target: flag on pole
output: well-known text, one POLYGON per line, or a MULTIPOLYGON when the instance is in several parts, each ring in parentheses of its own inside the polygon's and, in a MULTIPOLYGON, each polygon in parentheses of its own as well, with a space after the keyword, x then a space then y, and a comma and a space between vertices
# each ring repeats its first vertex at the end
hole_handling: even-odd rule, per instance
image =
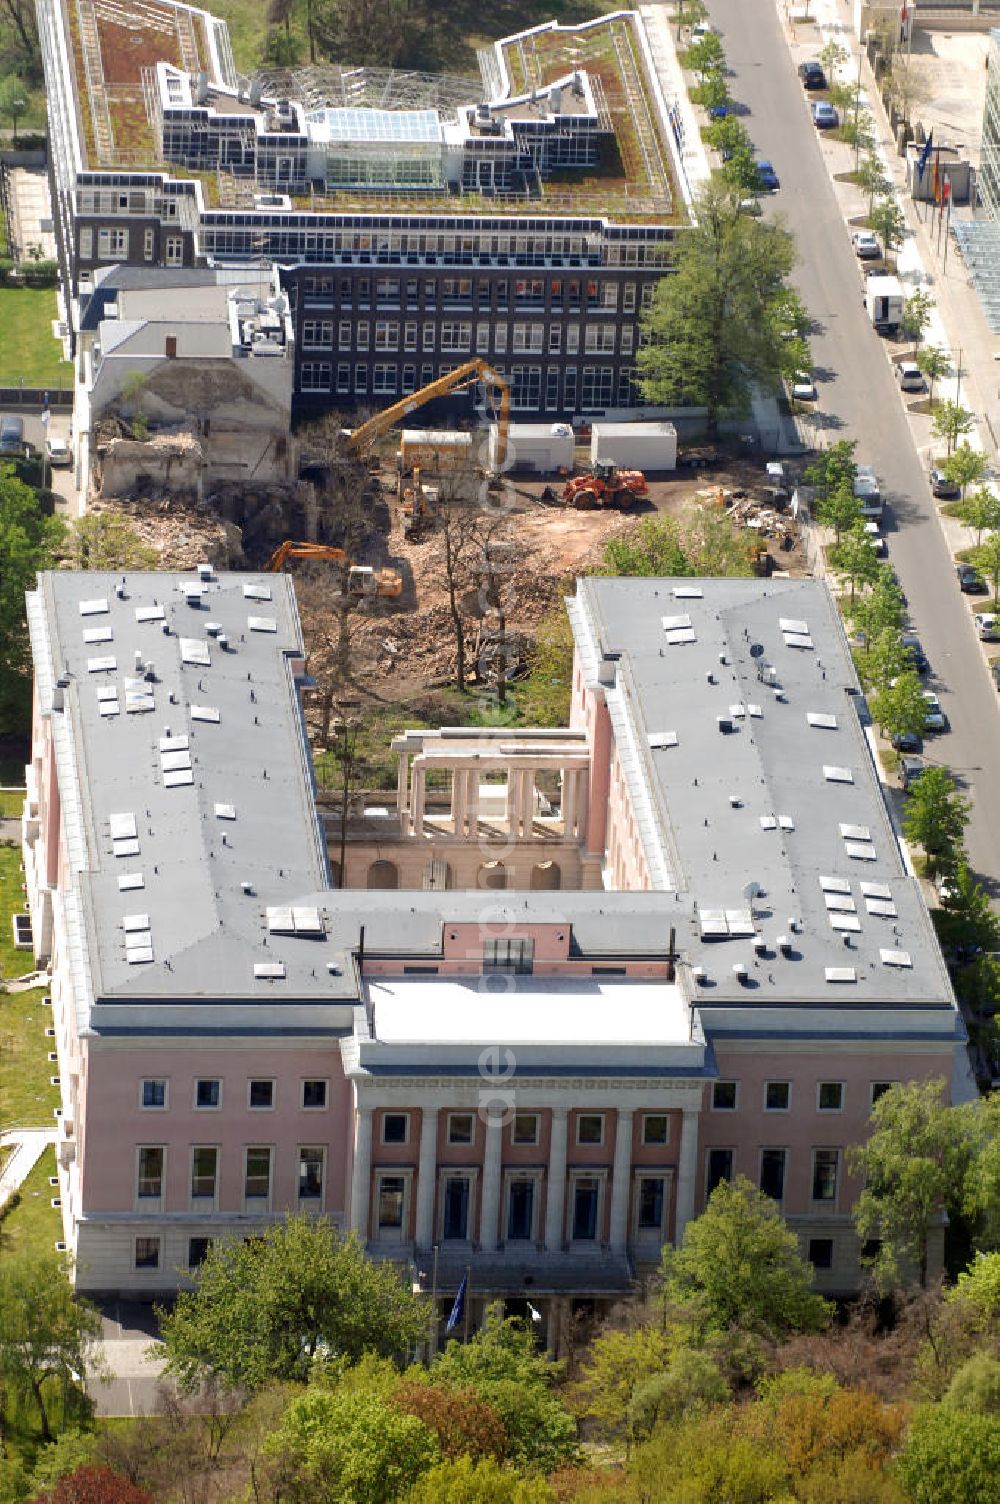
POLYGON ((526 1304, 528 1313, 532 1322, 536 1324, 540 1324, 542 1320, 542 1314, 529 1300, 526 1304))
POLYGON ((446 1334, 452 1333, 462 1321, 465 1307, 468 1279, 468 1273, 463 1277, 446 1324, 446 1334))
POLYGON ((917 169, 918 181, 921 181, 929 159, 933 146, 933 130, 931 130, 920 153, 917 164, 917 169))

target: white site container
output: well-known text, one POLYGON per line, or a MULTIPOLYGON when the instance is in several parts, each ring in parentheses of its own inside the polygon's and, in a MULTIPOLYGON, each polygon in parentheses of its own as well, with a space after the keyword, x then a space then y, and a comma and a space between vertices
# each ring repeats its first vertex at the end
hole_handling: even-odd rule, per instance
POLYGON ((621 468, 648 471, 669 471, 676 468, 677 456, 677 432, 671 421, 651 422, 593 423, 591 433, 591 464, 601 461, 615 464, 621 468))
POLYGON ((514 423, 509 426, 506 458, 502 467, 497 464, 498 429, 496 424, 491 425, 489 454, 490 468, 542 474, 554 474, 561 470, 572 470, 574 462, 575 436, 569 423, 514 423))
POLYGON ((466 431, 454 430, 403 429, 400 438, 400 451, 402 468, 406 474, 415 466, 436 474, 452 471, 474 469, 478 461, 482 437, 466 431))

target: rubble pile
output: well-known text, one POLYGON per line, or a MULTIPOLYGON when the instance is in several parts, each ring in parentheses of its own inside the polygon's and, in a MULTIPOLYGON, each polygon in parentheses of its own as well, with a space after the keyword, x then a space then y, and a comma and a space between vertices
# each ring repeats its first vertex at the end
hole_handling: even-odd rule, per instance
POLYGON ((208 509, 171 498, 141 501, 121 498, 95 498, 88 504, 88 514, 111 513, 125 518, 142 543, 157 550, 161 568, 191 570, 200 562, 210 562, 216 569, 245 568, 240 529, 233 524, 221 519, 208 509))

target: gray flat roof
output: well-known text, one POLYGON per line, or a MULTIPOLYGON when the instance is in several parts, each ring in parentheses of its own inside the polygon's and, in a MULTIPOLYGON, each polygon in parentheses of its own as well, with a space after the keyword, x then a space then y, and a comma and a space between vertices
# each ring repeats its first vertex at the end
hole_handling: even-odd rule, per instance
POLYGON ((700 1008, 728 1002, 814 1001, 848 1006, 876 1002, 951 1003, 951 988, 923 898, 891 821, 875 764, 868 714, 834 602, 824 582, 812 580, 587 578, 570 608, 589 681, 603 684, 654 885, 676 891, 685 913, 677 934, 683 956, 707 975, 696 991, 700 1008))
POLYGON ((355 988, 342 949, 330 936, 327 858, 318 820, 294 674, 303 665, 302 639, 291 581, 284 575, 215 575, 206 582, 194 574, 47 573, 28 604, 41 708, 51 710, 71 866, 76 872, 87 942, 90 987, 94 1000, 214 998, 273 1002, 349 995, 355 988), (303 904, 300 896, 319 890, 322 897, 303 904))

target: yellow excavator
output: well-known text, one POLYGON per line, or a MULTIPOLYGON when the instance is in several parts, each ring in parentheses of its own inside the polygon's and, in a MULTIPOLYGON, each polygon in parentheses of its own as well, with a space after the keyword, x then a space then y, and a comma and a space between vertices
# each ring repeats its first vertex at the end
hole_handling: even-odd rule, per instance
MULTIPOLYGON (((357 598, 387 597, 396 598, 402 594, 402 578, 398 571, 388 568, 375 569, 371 566, 349 564, 347 570, 347 588, 349 596, 357 598)), ((346 563, 346 552, 338 547, 315 543, 286 540, 281 543, 264 567, 266 572, 279 572, 290 559, 319 560, 346 563)))
POLYGON ((346 441, 348 451, 360 458, 368 453, 378 440, 400 420, 430 401, 468 388, 477 382, 494 387, 499 393, 497 421, 498 429, 494 462, 496 470, 502 469, 507 449, 510 410, 510 393, 506 380, 484 360, 473 358, 376 414, 349 434, 346 441))

